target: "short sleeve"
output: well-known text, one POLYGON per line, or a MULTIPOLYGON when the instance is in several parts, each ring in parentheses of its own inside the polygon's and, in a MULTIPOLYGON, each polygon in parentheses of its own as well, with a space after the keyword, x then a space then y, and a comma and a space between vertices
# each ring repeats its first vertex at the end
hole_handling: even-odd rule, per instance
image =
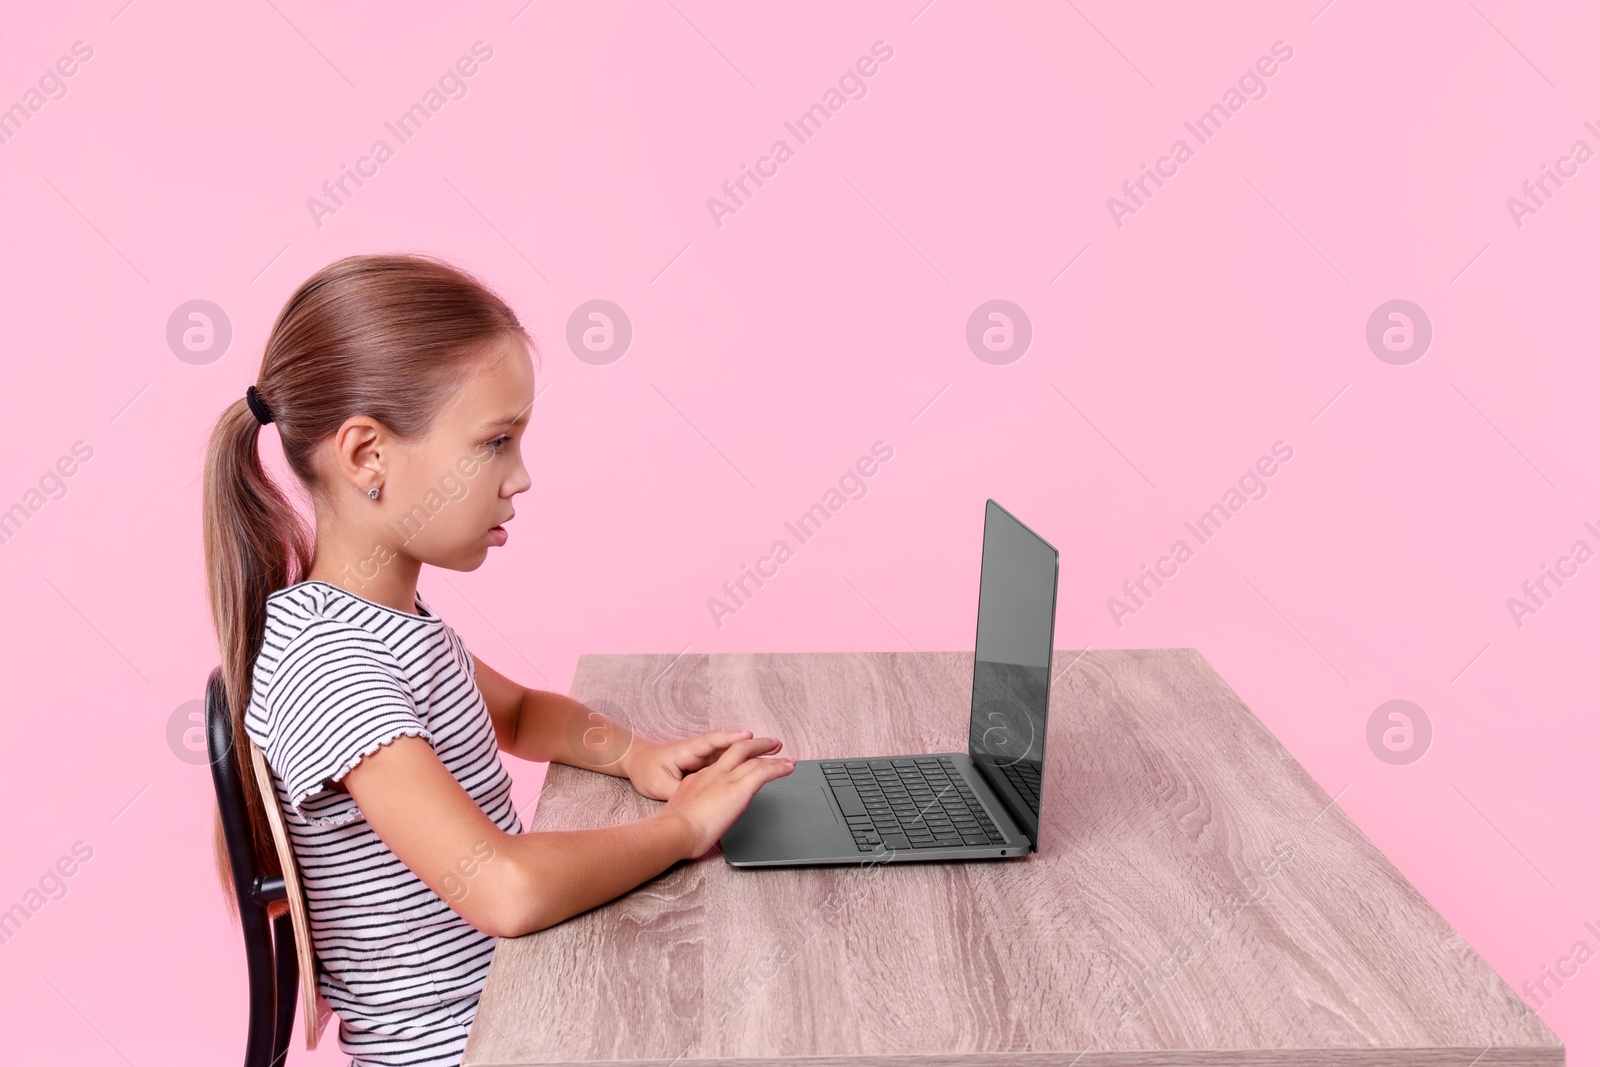
POLYGON ((432 734, 419 716, 397 659, 378 637, 357 625, 333 619, 316 619, 288 644, 274 673, 267 698, 264 756, 282 782, 292 808, 314 826, 334 826, 354 820, 360 813, 352 797, 328 788, 328 780, 339 781, 367 755, 400 736, 418 736, 432 743, 432 734))

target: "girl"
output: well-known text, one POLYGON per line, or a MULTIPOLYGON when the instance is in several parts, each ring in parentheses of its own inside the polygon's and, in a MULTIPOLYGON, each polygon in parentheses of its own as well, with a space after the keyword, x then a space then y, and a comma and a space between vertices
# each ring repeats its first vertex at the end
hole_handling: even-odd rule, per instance
MULTIPOLYGON (((530 487, 519 449, 534 395, 531 339, 509 307, 475 278, 433 256, 369 255, 341 259, 313 275, 291 296, 272 327, 256 383, 224 411, 211 434, 204 474, 204 539, 210 603, 221 651, 239 775, 252 782, 247 740, 259 746, 269 766, 305 894, 322 995, 340 1017, 339 1044, 353 1065, 456 1065, 460 1060, 497 937, 534 932, 615 898, 683 859, 702 857, 741 814, 762 784, 793 771, 775 739, 725 729, 662 744, 639 736, 561 694, 525 689, 478 660, 416 590, 422 564, 473 571, 506 539, 515 496, 530 487), (668 803, 649 818, 604 829, 523 834, 499 751, 527 760, 562 762, 628 778, 639 793, 668 803), (315 514, 314 540, 281 490, 263 471, 256 449, 259 429, 275 424, 289 467, 308 492, 315 514), (584 738, 614 737, 604 752, 584 752, 584 738)), ((279 871, 259 794, 246 788, 258 856, 271 874, 279 871)), ((232 898, 219 819, 214 848, 230 908, 232 898)))

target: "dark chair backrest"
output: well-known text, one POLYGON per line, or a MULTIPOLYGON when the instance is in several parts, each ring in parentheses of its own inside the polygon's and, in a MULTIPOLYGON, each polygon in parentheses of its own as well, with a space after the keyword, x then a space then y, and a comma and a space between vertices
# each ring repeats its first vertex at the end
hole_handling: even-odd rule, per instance
MULTIPOLYGON (((244 939, 250 998, 245 1067, 281 1067, 286 1058, 295 1015, 299 973, 294 927, 287 905, 286 880, 280 875, 264 876, 248 819, 244 789, 257 787, 255 782, 241 778, 233 750, 232 728, 221 666, 209 675, 205 700, 205 723, 210 763, 244 939), (283 905, 276 918, 268 918, 273 904, 283 905)), ((313 1047, 314 1036, 308 1036, 308 1047, 313 1047)))

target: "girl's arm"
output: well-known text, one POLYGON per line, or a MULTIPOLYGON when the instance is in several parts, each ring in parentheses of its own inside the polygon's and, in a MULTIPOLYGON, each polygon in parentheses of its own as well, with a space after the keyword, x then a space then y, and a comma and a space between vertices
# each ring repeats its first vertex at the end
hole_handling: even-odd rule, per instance
POLYGON ((684 778, 673 797, 654 816, 599 829, 508 834, 497 827, 445 767, 425 738, 401 735, 363 758, 341 779, 375 834, 426 884, 474 927, 495 937, 518 936, 546 928, 617 897, 657 875, 678 861, 704 856, 746 808, 755 792, 766 782, 792 772, 792 760, 757 758, 777 746, 773 738, 753 738, 735 742, 711 765, 684 778))
POLYGON ((586 707, 580 702, 560 693, 530 689, 504 676, 473 655, 478 684, 493 722, 500 750, 531 762, 559 762, 626 778, 627 755, 637 746, 642 749, 655 743, 635 733, 630 740, 628 728, 586 707), (614 748, 622 750, 621 758, 607 759, 605 754, 614 748))

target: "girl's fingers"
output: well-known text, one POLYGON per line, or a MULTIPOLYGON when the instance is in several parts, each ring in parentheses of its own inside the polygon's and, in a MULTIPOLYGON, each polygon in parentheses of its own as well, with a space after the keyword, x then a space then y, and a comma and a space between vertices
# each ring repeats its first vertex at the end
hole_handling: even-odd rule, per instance
POLYGON ((712 732, 702 735, 702 739, 707 740, 712 750, 720 752, 733 743, 751 738, 754 734, 748 730, 736 731, 726 730, 712 732))
POLYGON ((784 757, 759 757, 748 760, 732 771, 728 776, 730 780, 737 781, 753 776, 761 777, 764 782, 789 773, 794 768, 794 760, 784 757))
POLYGON ((708 757, 719 755, 729 745, 750 736, 750 731, 741 731, 723 730, 708 732, 697 736, 690 741, 690 750, 695 756, 708 757))
POLYGON ((692 764, 693 769, 700 769, 722 755, 728 745, 745 738, 749 731, 714 731, 697 736, 682 743, 684 753, 687 757, 687 763, 692 764))
POLYGON ((718 765, 731 769, 750 758, 772 750, 782 742, 770 737, 753 737, 730 744, 717 761, 718 765))
POLYGON ((700 755, 709 755, 713 752, 721 752, 735 741, 742 741, 751 735, 749 729, 715 729, 694 739, 694 751, 700 755))

